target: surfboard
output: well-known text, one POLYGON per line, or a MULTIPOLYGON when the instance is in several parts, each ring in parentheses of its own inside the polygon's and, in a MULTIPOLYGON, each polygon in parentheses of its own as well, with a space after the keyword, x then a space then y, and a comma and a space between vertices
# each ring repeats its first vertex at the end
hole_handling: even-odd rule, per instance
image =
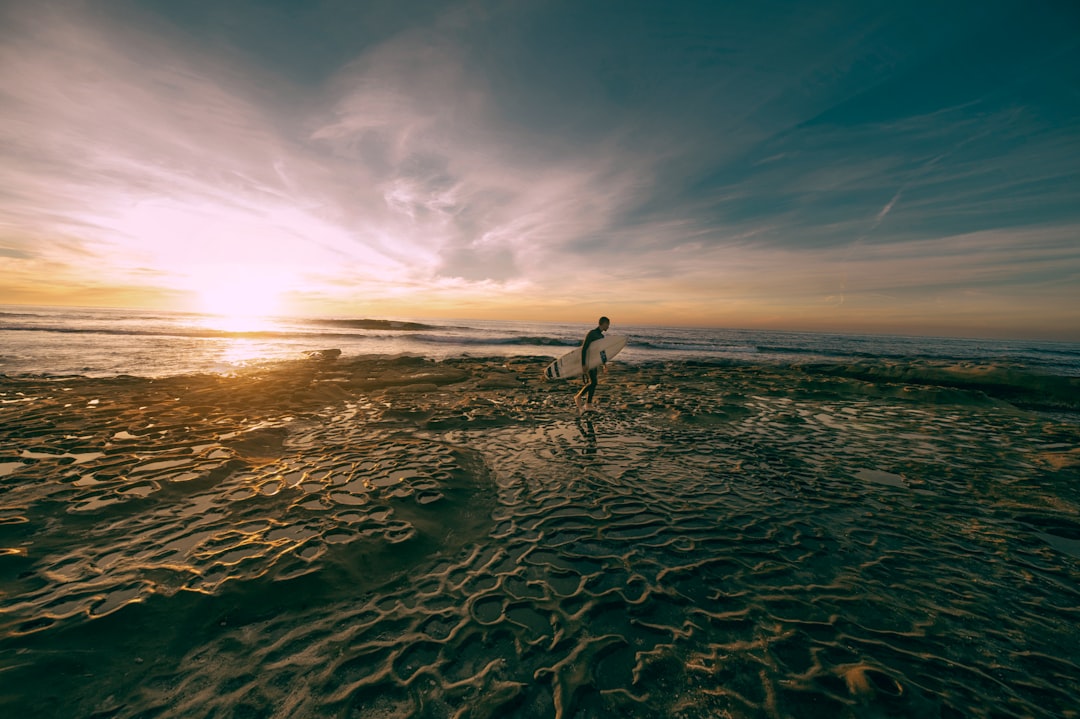
MULTIPOLYGON (((626 346, 628 337, 619 335, 609 335, 590 344, 588 349, 587 360, 587 368, 592 369, 608 362, 626 346)), ((544 376, 549 379, 563 379, 581 376, 582 372, 581 359, 581 350, 579 346, 551 363, 544 371, 544 376)))

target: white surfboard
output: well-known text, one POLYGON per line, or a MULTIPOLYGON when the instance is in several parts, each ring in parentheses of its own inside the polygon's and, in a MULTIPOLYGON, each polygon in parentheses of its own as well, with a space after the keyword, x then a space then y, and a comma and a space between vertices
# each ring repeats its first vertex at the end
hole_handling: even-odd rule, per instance
MULTIPOLYGON (((610 335, 593 342, 589 345, 587 357, 587 368, 592 369, 608 362, 626 346, 628 337, 619 335, 610 335)), ((582 374, 580 345, 553 362, 544 371, 544 376, 549 379, 561 379, 577 377, 582 374)))

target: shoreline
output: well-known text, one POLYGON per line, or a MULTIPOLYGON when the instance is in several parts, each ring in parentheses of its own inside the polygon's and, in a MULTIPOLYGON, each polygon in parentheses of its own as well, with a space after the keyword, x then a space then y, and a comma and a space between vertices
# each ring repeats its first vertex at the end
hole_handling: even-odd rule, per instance
MULTIPOLYGON (((839 392, 844 382, 871 396, 903 397, 907 392, 937 390, 956 393, 953 402, 990 400, 1007 402, 1022 410, 1080 412, 1080 376, 1055 374, 1010 363, 988 362, 961 362, 923 359, 899 360, 893 358, 802 362, 756 362, 740 359, 719 358, 631 361, 613 360, 612 367, 643 374, 669 371, 688 372, 699 370, 758 371, 771 374, 787 374, 803 387, 833 383, 839 392), (883 388, 879 393, 869 387, 883 388)), ((148 377, 126 374, 99 376, 76 374, 0 374, 0 389, 39 382, 146 382, 161 385, 198 381, 213 384, 212 377, 222 381, 261 378, 286 382, 295 392, 298 379, 359 392, 418 384, 409 391, 423 392, 425 383, 440 387, 461 382, 476 384, 477 389, 528 387, 534 380, 560 382, 542 379, 543 368, 556 358, 543 355, 503 356, 466 355, 435 359, 412 353, 340 356, 340 350, 310 350, 303 353, 307 357, 271 360, 220 372, 206 372, 148 377), (408 368, 421 365, 455 369, 446 373, 431 369, 432 382, 425 381, 424 370, 416 370, 411 376, 408 368), (360 373, 369 372, 371 366, 385 375, 358 377, 360 373), (474 372, 486 372, 486 377, 473 377, 474 372), (518 382, 505 378, 510 373, 518 382)))
MULTIPOLYGON (((0 373, 111 376, 123 374, 159 376, 204 372, 227 373, 252 362, 293 359, 314 348, 337 347, 346 356, 414 354, 436 360, 463 356, 478 357, 557 356, 580 343, 585 328, 580 325, 505 321, 396 323, 383 320, 326 320, 295 318, 271 333, 261 332, 222 336, 210 328, 211 320, 142 313, 119 317, 107 314, 56 311, 31 320, 8 317, 14 322, 0 322, 0 336, 6 343, 0 355, 0 373)), ((852 364, 866 361, 994 364, 1000 367, 1041 369, 1051 374, 1080 376, 1080 344, 1048 341, 1017 341, 779 332, 775 331, 621 326, 615 332, 629 336, 631 342, 618 361, 631 364, 673 360, 724 361, 786 365, 818 362, 852 364)))

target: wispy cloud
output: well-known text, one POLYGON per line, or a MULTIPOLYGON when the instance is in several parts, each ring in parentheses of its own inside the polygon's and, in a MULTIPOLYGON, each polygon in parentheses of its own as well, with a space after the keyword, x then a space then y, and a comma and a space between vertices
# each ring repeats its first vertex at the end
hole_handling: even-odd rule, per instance
POLYGON ((434 31, 406 34, 361 56, 305 99, 303 111, 290 110, 236 68, 218 73, 218 63, 202 60, 167 42, 150 50, 156 39, 135 27, 99 27, 81 17, 22 14, 20 32, 3 43, 4 93, 14 99, 3 127, 18 152, 7 155, 3 185, 21 189, 4 203, 5 220, 16 229, 6 240, 22 252, 65 254, 77 247, 116 272, 147 265, 196 272, 200 264, 288 266, 318 274, 331 265, 360 285, 369 282, 439 285, 446 277, 482 283, 518 281, 553 248, 611 228, 617 209, 640 181, 632 164, 600 152, 570 161, 545 159, 542 148, 525 145, 491 116, 482 80, 465 74, 458 48, 434 31), (90 68, 72 77, 75 65, 90 68))
POLYGON ((903 192, 902 189, 897 191, 897 192, 892 198, 882 209, 877 215, 875 219, 875 228, 881 223, 893 208, 900 198, 903 192))
POLYGON ((420 31, 399 37, 344 69, 330 85, 331 104, 325 122, 311 134, 315 145, 370 171, 365 210, 377 213, 409 255, 424 257, 430 277, 483 281, 518 281, 549 265, 581 239, 612 230, 620 220, 618 214, 648 180, 648 169, 633 155, 621 156, 603 147, 582 149, 570 158, 563 153, 546 154, 547 145, 505 124, 490 104, 490 92, 482 76, 466 74, 459 47, 441 35, 420 31))

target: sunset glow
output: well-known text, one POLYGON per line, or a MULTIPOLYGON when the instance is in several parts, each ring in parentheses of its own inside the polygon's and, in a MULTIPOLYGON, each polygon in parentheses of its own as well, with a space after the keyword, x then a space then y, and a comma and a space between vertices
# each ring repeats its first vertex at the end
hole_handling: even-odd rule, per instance
POLYGON ((256 4, 135 2, 125 11, 60 0, 52 4, 8 3, 0 16, 0 187, 0 303, 171 307, 245 318, 281 313, 588 321, 600 311, 626 322, 918 334, 1080 337, 1078 137, 1080 50, 1070 32, 1077 15, 1066 5, 969 5, 981 19, 935 4, 880 6, 836 0, 816 8, 814 16, 693 3, 678 11, 612 10, 600 6, 433 3, 424 13, 407 13, 391 3, 319 3, 282 14, 256 4), (317 45, 298 26, 330 29, 317 45))
POLYGON ((237 278, 222 277, 209 280, 199 292, 198 310, 215 318, 215 324, 222 329, 238 331, 243 330, 261 329, 260 321, 281 314, 283 309, 280 290, 272 285, 264 278, 242 275, 237 278))

